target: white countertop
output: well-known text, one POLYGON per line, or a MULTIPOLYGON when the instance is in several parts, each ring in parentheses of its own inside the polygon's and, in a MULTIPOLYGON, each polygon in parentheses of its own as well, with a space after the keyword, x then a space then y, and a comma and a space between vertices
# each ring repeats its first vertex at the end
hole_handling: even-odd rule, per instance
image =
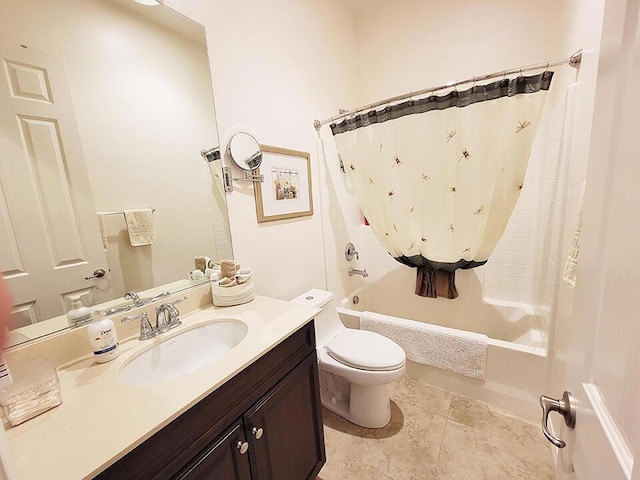
POLYGON ((91 356, 85 356, 57 368, 63 399, 62 405, 7 431, 9 451, 20 480, 46 480, 91 478, 119 459, 293 333, 318 313, 318 309, 259 296, 253 301, 241 306, 203 308, 181 316, 184 325, 153 340, 140 341, 135 338, 120 342, 120 356, 107 364, 96 364, 91 356), (225 318, 236 319, 247 323, 248 334, 237 346, 212 363, 184 376, 146 386, 134 386, 123 383, 118 378, 118 372, 132 358, 142 351, 195 325, 225 318))

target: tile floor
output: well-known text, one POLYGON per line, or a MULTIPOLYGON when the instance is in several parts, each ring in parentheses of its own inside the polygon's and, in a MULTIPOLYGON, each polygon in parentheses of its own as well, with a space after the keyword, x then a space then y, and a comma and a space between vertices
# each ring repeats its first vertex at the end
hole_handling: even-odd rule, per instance
POLYGON ((403 378, 390 386, 392 418, 390 424, 383 429, 368 429, 354 425, 323 408, 327 461, 316 480, 497 480, 551 480, 555 478, 550 447, 543 436, 538 422, 472 399, 448 392, 411 379, 403 378))

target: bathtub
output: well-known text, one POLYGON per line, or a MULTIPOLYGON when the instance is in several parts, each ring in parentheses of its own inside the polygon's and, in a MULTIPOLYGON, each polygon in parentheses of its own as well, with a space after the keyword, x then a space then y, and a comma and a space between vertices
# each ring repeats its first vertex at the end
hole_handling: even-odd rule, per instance
POLYGON ((342 322, 349 328, 359 328, 359 315, 364 310, 485 334, 489 337, 485 380, 474 379, 436 368, 407 361, 407 376, 445 390, 467 396, 510 410, 518 414, 534 418, 540 417, 539 397, 545 390, 547 370, 547 338, 541 318, 535 315, 530 306, 515 304, 495 304, 484 302, 467 305, 453 304, 447 299, 430 299, 431 303, 422 297, 404 299, 392 298, 369 286, 361 288, 338 301, 338 311, 342 322))

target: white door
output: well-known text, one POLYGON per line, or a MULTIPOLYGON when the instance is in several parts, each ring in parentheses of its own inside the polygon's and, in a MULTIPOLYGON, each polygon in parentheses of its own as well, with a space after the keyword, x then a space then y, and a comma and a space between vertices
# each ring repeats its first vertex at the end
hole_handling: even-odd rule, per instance
POLYGON ((86 293, 90 295, 82 300, 87 305, 113 298, 108 278, 84 280, 97 269, 108 270, 84 160, 64 64, 24 47, 0 45, 0 246, 0 268, 14 296, 14 322, 18 327, 66 313, 70 304, 68 296, 86 293))
MULTIPOLYGON (((557 479, 600 480, 640 479, 640 466, 634 464, 634 458, 640 458, 640 329, 640 90, 640 33, 638 29, 638 9, 640 0, 608 1, 605 5, 602 43, 600 51, 583 223, 583 233, 574 306, 574 314, 580 327, 575 333, 569 362, 573 365, 566 386, 576 397, 577 417, 574 431, 563 426, 556 435, 566 441, 567 447, 558 451, 557 479)), ((563 392, 552 392, 559 397, 563 392)))

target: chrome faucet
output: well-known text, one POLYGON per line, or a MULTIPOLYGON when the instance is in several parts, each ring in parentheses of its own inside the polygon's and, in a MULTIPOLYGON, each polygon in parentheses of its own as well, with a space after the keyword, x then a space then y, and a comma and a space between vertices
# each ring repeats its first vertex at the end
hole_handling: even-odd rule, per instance
POLYGON ((147 340, 155 337, 158 333, 157 329, 154 329, 151 325, 150 321, 146 312, 143 312, 138 315, 124 317, 121 322, 125 323, 140 319, 140 331, 139 340, 147 340))
POLYGON ((350 276, 355 275, 361 275, 364 279, 364 277, 368 277, 368 273, 367 273, 366 269, 360 270, 349 267, 348 271, 348 275, 350 276))
POLYGON ((133 291, 129 292, 127 292, 124 296, 125 300, 130 300, 135 304, 133 305, 139 306, 143 304, 143 303, 137 293, 133 291))
POLYGON ((175 304, 187 299, 182 297, 173 302, 161 304, 156 310, 156 327, 152 326, 147 313, 143 312, 138 315, 128 316, 122 319, 121 322, 125 323, 140 319, 140 331, 139 340, 146 340, 150 339, 182 324, 179 318, 179 311, 175 304))
POLYGON ((182 297, 173 302, 164 303, 157 307, 155 311, 156 313, 156 330, 158 334, 163 333, 182 324, 182 323, 179 319, 179 311, 175 304, 180 302, 186 300, 186 297, 182 297))

